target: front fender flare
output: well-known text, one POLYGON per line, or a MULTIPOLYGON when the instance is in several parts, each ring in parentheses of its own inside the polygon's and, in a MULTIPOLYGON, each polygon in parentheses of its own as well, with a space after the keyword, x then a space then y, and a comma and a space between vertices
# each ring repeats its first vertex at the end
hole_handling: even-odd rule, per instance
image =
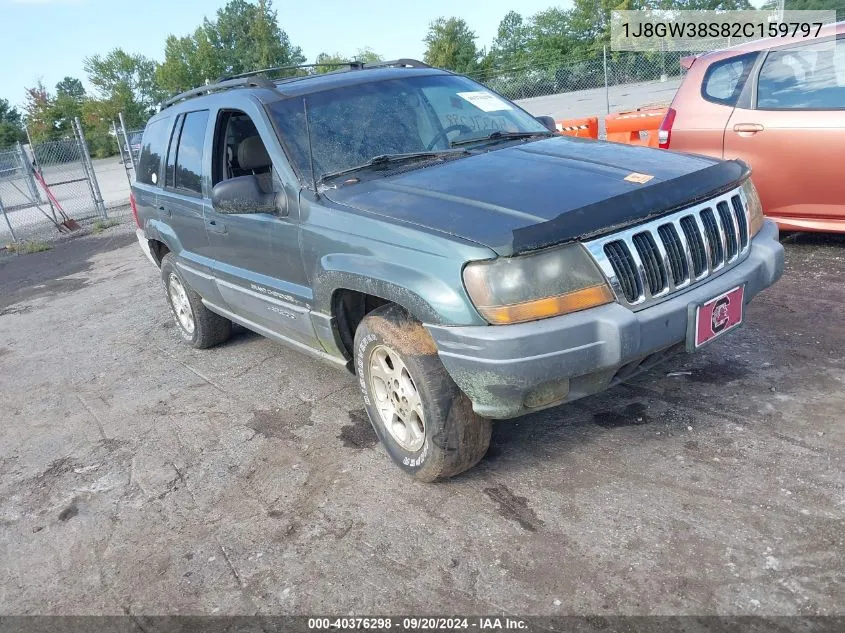
POLYGON ((332 310, 332 298, 335 292, 341 289, 352 290, 379 297, 397 304, 423 323, 446 325, 484 324, 461 288, 451 286, 438 276, 428 274, 403 264, 390 263, 371 256, 351 254, 326 255, 320 260, 321 270, 317 272, 312 281, 314 292, 315 309, 330 315, 332 310))

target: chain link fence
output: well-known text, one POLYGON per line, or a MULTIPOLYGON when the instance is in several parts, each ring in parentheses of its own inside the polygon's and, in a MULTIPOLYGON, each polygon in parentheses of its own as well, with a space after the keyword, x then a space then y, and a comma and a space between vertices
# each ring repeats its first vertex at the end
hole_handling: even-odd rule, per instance
MULTIPOLYGON (((89 224, 108 219, 109 214, 81 125, 77 119, 72 124, 73 133, 67 137, 24 146, 20 144, 0 153, 0 243, 53 239, 67 233, 71 233, 89 224)), ((121 193, 128 199, 128 186, 124 181, 121 193)), ((119 203, 111 207, 118 212, 121 207, 119 203)))
MULTIPOLYGON (((535 115, 550 115, 557 119, 599 116, 618 111, 656 104, 669 104, 682 80, 681 58, 690 53, 673 52, 650 52, 646 53, 612 52, 605 48, 592 57, 580 59, 552 59, 509 68, 496 68, 472 75, 473 78, 520 104, 535 115)), ((714 43, 714 50, 720 47, 714 43)))

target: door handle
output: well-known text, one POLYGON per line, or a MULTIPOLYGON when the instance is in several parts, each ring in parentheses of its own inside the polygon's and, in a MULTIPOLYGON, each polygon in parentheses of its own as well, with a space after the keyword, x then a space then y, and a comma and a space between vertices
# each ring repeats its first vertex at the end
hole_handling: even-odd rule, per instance
POLYGON ((764 126, 760 124, 754 123, 738 123, 733 126, 734 131, 741 135, 750 136, 764 130, 764 126))
POLYGON ((216 220, 207 220, 207 227, 209 231, 222 234, 226 234, 226 225, 223 223, 216 220))
POLYGON ((162 205, 158 207, 158 211, 165 213, 168 217, 172 217, 172 213, 170 209, 165 207, 166 206, 162 205))

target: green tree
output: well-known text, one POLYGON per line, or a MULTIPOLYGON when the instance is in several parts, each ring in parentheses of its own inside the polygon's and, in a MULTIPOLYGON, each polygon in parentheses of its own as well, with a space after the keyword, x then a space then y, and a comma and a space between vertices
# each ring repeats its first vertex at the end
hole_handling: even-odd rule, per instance
POLYGON ((478 69, 480 55, 475 43, 476 36, 463 19, 452 17, 447 19, 442 17, 430 24, 428 32, 424 40, 427 46, 424 58, 425 62, 431 65, 456 71, 462 73, 471 73, 478 69))
POLYGON ((157 67, 156 76, 159 84, 166 93, 173 94, 213 81, 225 72, 221 56, 209 39, 206 29, 202 26, 197 28, 193 35, 178 37, 171 35, 166 40, 164 62, 157 67))
POLYGON ((76 101, 81 102, 86 96, 82 82, 77 78, 66 76, 61 81, 56 84, 56 92, 57 96, 63 96, 71 98, 76 101))
POLYGON ((163 96, 156 79, 156 62, 139 54, 130 54, 117 47, 104 56, 96 55, 83 60, 84 67, 97 92, 96 97, 87 99, 81 104, 81 119, 90 150, 96 157, 104 157, 115 154, 118 148, 110 132, 112 124, 117 118, 119 113, 123 113, 127 125, 130 129, 144 126, 163 96))
POLYGON ((160 64, 156 72, 158 83, 166 93, 173 94, 217 80, 220 76, 237 74, 266 68, 302 64, 305 60, 300 48, 292 45, 287 34, 279 25, 277 13, 273 8, 270 0, 258 0, 257 4, 243 0, 231 0, 218 11, 214 19, 205 18, 193 34, 183 37, 169 36, 166 41, 164 62, 160 64))
POLYGON ((36 86, 26 89, 26 101, 24 107, 25 122, 29 130, 30 135, 34 142, 49 140, 56 137, 56 133, 53 116, 53 102, 52 97, 40 79, 36 86))
MULTIPOLYGON (((578 32, 572 26, 572 12, 554 7, 537 13, 530 19, 529 34, 527 45, 527 50, 534 65, 547 66, 551 63, 565 61, 573 52, 576 46, 578 32)), ((588 2, 591 0, 580 0, 588 2)))
POLYGON ((15 107, 11 106, 7 99, 0 99, 0 148, 4 148, 12 145, 19 141, 25 141, 25 134, 23 129, 21 115, 15 107))
MULTIPOLYGON (((785 0, 784 10, 832 10, 837 11, 837 17, 841 20, 845 14, 845 3, 841 0, 785 0)), ((777 5, 776 0, 768 0, 762 5, 761 9, 771 10, 775 9, 777 5)))
POLYGON ((509 11, 501 21, 489 55, 490 60, 492 65, 504 68, 516 68, 522 66, 527 58, 527 49, 530 32, 529 28, 521 14, 515 11, 509 11))
POLYGON ((50 116, 53 120, 53 128, 61 135, 68 133, 72 130, 72 119, 82 116, 82 106, 86 96, 84 87, 79 79, 71 77, 66 77, 56 85, 56 93, 51 102, 50 116))
POLYGON ((142 55, 128 53, 117 47, 104 56, 94 55, 83 60, 83 66, 91 82, 103 98, 109 98, 118 93, 131 93, 134 101, 151 111, 161 99, 161 92, 155 80, 156 62, 142 55))

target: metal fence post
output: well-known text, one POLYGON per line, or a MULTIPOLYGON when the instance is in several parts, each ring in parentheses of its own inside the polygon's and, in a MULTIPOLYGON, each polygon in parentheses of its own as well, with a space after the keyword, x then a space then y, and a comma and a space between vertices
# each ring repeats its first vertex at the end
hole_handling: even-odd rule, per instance
POLYGON ((90 195, 95 208, 98 214, 100 213, 99 206, 96 200, 96 196, 91 181, 91 177, 87 163, 84 157, 86 152, 82 143, 80 131, 76 128, 78 127, 75 119, 71 121, 74 139, 75 139, 79 156, 79 160, 81 164, 90 195))
POLYGON ((89 181, 95 206, 98 210, 104 219, 108 217, 105 206, 99 187, 96 175, 90 158, 90 154, 80 121, 77 116, 74 120, 78 135, 79 143, 82 150, 82 160, 87 169, 88 173, 89 181))
POLYGON ((112 130, 114 134, 118 144, 118 148, 120 153, 121 159, 130 189, 131 191, 132 182, 132 178, 129 173, 129 171, 126 167, 125 159, 124 155, 124 151, 121 145, 120 138, 118 131, 117 124, 112 120, 112 130))
POLYGON ((25 152, 21 143, 18 141, 16 144, 16 148, 19 158, 27 187, 33 200, 36 201, 41 201, 40 193, 35 183, 32 172, 32 167, 28 157, 25 152))
POLYGON ((118 115, 123 136, 125 143, 125 147, 129 154, 133 170, 133 172, 137 173, 137 169, 136 160, 132 148, 129 143, 124 117, 122 112, 119 112, 118 115))
POLYGON ((607 47, 606 44, 603 48, 603 58, 604 78, 606 98, 606 104, 607 114, 610 114, 610 109, 609 86, 608 77, 607 54, 607 47))
POLYGON ((1 210, 5 220, 12 238, 13 243, 18 241, 15 234, 5 208, 2 202, 2 199, 0 199, 0 212, 1 210))

